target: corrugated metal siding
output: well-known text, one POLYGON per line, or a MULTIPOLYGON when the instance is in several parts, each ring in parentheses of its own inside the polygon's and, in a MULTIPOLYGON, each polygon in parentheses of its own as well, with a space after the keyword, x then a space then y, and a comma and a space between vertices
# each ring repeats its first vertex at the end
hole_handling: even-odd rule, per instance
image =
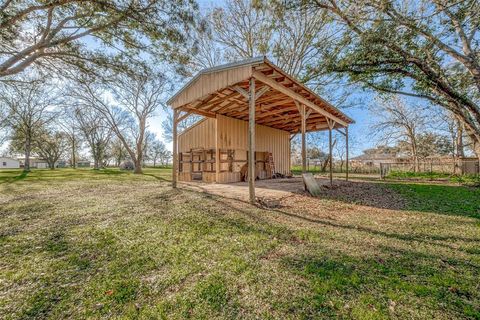
MULTIPOLYGON (((288 174, 290 171, 290 135, 288 132, 260 125, 256 125, 256 141, 255 150, 261 152, 272 152, 277 172, 284 174, 288 174)), ((219 132, 219 148, 224 149, 235 149, 248 150, 248 122, 226 117, 221 115, 217 115, 219 132)))
POLYGON ((176 108, 182 106, 195 100, 201 98, 218 90, 235 84, 242 81, 250 78, 252 74, 252 68, 250 64, 246 66, 238 67, 233 69, 229 69, 213 73, 200 75, 198 79, 182 92, 171 102, 171 107, 176 108))
POLYGON ((212 118, 206 118, 184 132, 178 136, 178 148, 179 152, 187 152, 194 148, 215 149, 215 127, 216 119, 212 118))

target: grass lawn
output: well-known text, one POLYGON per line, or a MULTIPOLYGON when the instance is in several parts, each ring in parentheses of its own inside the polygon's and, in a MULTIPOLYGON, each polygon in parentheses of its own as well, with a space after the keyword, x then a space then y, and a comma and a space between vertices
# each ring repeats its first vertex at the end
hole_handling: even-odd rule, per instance
POLYGON ((403 210, 325 198, 315 199, 298 196, 296 204, 275 210, 264 210, 238 201, 184 189, 170 189, 170 169, 147 169, 142 176, 114 170, 103 171, 60 169, 55 171, 37 170, 27 174, 14 170, 0 172, 0 318, 11 319, 43 318, 68 319, 102 318, 179 319, 253 319, 320 319, 343 318, 368 319, 480 319, 480 190, 468 187, 399 183, 384 185, 406 201, 403 210))

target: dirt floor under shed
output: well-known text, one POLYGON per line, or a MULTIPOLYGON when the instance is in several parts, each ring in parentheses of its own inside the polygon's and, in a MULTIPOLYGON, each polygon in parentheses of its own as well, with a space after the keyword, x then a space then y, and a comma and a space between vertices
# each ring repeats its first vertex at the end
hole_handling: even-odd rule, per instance
MULTIPOLYGON (((315 208, 319 198, 337 199, 349 203, 369 206, 387 209, 401 209, 404 205, 402 199, 394 192, 381 183, 358 180, 334 180, 333 186, 330 186, 329 180, 325 178, 316 178, 321 190, 321 195, 317 198, 311 197, 303 188, 303 183, 302 178, 298 177, 292 178, 260 180, 255 182, 257 199, 278 200, 281 206, 288 207, 293 206, 297 206, 302 204, 306 206, 311 205, 315 208)), ((196 182, 185 182, 181 184, 189 189, 215 195, 247 202, 249 198, 248 186, 248 182, 242 182, 226 184, 220 184, 196 182)))

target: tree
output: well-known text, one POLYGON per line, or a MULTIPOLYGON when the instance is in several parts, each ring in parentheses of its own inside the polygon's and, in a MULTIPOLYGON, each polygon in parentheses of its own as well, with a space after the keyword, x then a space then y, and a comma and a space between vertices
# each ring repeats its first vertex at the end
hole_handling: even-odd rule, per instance
MULTIPOLYGON (((173 114, 170 110, 166 110, 167 112, 167 116, 162 122, 162 135, 163 139, 167 142, 173 142, 173 114)), ((182 121, 177 124, 178 135, 183 131, 202 119, 204 117, 192 114, 186 118, 182 121)))
POLYGON ((425 161, 427 157, 438 156, 443 156, 451 154, 452 146, 448 138, 442 135, 430 132, 425 132, 417 135, 416 139, 417 143, 417 154, 419 158, 425 161))
POLYGON ((162 161, 162 165, 164 162, 165 156, 168 151, 165 145, 162 141, 158 140, 154 140, 151 146, 150 151, 150 158, 151 158, 153 162, 153 166, 155 167, 158 160, 162 161))
POLYGON ((473 142, 473 147, 480 160, 480 43, 478 34, 480 23, 478 13, 480 9, 480 1, 421 0, 417 1, 364 1, 360 2, 352 0, 313 0, 309 1, 299 1, 296 7, 322 9, 329 13, 336 22, 335 26, 343 35, 332 49, 316 65, 326 65, 325 70, 347 76, 351 82, 362 83, 365 87, 382 92, 395 93, 420 98, 445 108, 461 120, 468 135, 473 142))
POLYGON ((126 160, 128 156, 127 150, 125 148, 123 144, 118 138, 114 137, 113 137, 110 143, 109 153, 112 158, 114 159, 114 163, 116 167, 119 167, 122 161, 126 160))
MULTIPOLYGON (((200 68, 212 67, 222 62, 233 61, 265 55, 272 59, 277 65, 288 73, 315 87, 321 91, 331 80, 329 75, 321 74, 311 67, 325 49, 332 41, 334 34, 329 26, 331 20, 323 10, 310 10, 304 9, 296 11, 286 10, 283 2, 255 0, 227 0, 225 4, 215 8, 203 18, 206 22, 204 30, 196 35, 199 50, 194 58, 200 68), (218 53, 223 51, 223 56, 218 53)), ((325 90, 326 94, 330 90, 325 90)))
MULTIPOLYGON (((340 172, 344 172, 343 171, 345 165, 347 153, 346 146, 346 137, 339 133, 336 133, 335 138, 334 138, 336 143, 335 144, 333 148, 334 150, 332 151, 338 159, 340 164, 340 172)), ((349 148, 351 149, 354 144, 355 140, 353 136, 350 133, 349 140, 349 148)))
POLYGON ((65 135, 62 133, 49 130, 45 130, 39 135, 35 139, 34 145, 34 149, 38 155, 46 161, 48 165, 51 170, 55 169, 55 165, 57 162, 65 152, 67 148, 68 144, 65 135))
POLYGON ((231 0, 226 3, 225 7, 215 8, 211 14, 212 24, 214 31, 214 38, 216 42, 221 44, 226 50, 225 55, 234 60, 241 58, 247 58, 262 55, 266 55, 270 48, 273 29, 272 16, 270 10, 259 1, 241 0, 231 0))
POLYGON ((52 87, 45 84, 39 80, 32 80, 34 81, 14 82, 2 85, 2 90, 0 90, 0 109, 6 110, 5 125, 11 130, 12 136, 16 142, 16 149, 25 153, 25 162, 24 171, 30 171, 30 156, 32 151, 34 140, 56 116, 58 113, 51 109, 55 106, 56 100, 56 94, 52 87))
POLYGON ((65 108, 63 113, 58 122, 59 126, 64 134, 68 142, 70 149, 70 163, 72 168, 76 169, 76 164, 78 151, 81 146, 81 134, 77 117, 75 109, 69 106, 65 108))
POLYGON ((156 140, 156 137, 154 133, 150 131, 146 130, 145 135, 143 146, 143 161, 142 166, 146 167, 145 166, 145 162, 149 160, 151 160, 151 150, 153 145, 156 140))
POLYGON ((194 18, 198 7, 195 2, 190 0, 142 1, 131 0, 119 1, 77 0, 34 0, 20 1, 4 0, 0 6, 0 78, 20 73, 32 65, 40 66, 56 73, 67 70, 64 66, 72 66, 77 70, 102 75, 98 67, 121 70, 129 69, 133 62, 136 66, 148 54, 152 57, 166 58, 176 61, 183 61, 188 58, 180 53, 179 46, 186 45, 190 46, 188 34, 189 30, 196 23, 194 18), (88 37, 90 41, 84 41, 88 37))
POLYGON ((81 81, 77 87, 72 91, 72 97, 76 99, 82 104, 96 110, 105 120, 126 149, 135 166, 134 173, 141 174, 144 154, 143 150, 145 141, 145 135, 148 124, 148 120, 154 116, 156 111, 162 104, 162 99, 167 83, 165 78, 152 71, 144 70, 143 74, 129 74, 117 75, 115 81, 110 82, 106 85, 93 84, 86 81, 81 81), (111 90, 115 98, 115 103, 105 98, 106 90, 111 90))
POLYGON ((80 104, 74 107, 72 111, 77 121, 80 130, 90 149, 94 163, 94 169, 97 170, 103 166, 103 162, 106 156, 107 148, 112 136, 112 130, 109 125, 100 115, 95 109, 87 105, 80 104))
POLYGON ((377 116, 375 123, 372 128, 375 135, 380 135, 382 141, 387 143, 392 142, 396 142, 403 140, 410 150, 415 169, 418 169, 418 144, 417 139, 419 132, 425 125, 426 117, 418 106, 409 106, 400 97, 392 95, 388 95, 379 98, 377 103, 372 106, 373 111, 377 116))
POLYGON ((160 161, 162 165, 167 165, 172 158, 173 155, 172 152, 166 149, 160 155, 160 161))

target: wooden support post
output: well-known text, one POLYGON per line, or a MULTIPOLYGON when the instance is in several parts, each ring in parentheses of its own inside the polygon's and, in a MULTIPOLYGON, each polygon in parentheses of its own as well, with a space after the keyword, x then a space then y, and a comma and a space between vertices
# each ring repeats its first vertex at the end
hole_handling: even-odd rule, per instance
POLYGON ((172 187, 175 188, 177 187, 178 167, 178 152, 177 135, 177 131, 178 117, 179 111, 175 109, 173 111, 173 128, 172 132, 173 140, 173 159, 172 180, 172 187))
POLYGON ((345 129, 346 148, 346 181, 348 181, 349 177, 349 145, 348 130, 348 126, 346 126, 345 129))
POLYGON ((305 105, 299 103, 299 102, 295 101, 295 103, 299 111, 301 118, 301 147, 302 167, 302 173, 307 173, 306 154, 306 109, 305 105))
POLYGON ((256 200, 255 199, 255 79, 250 77, 249 86, 249 119, 248 142, 248 152, 249 150, 248 159, 248 171, 249 193, 249 199, 251 204, 255 204, 256 200))
POLYGON ((329 130, 329 157, 330 161, 329 166, 329 173, 330 185, 333 185, 333 165, 332 148, 332 131, 330 127, 329 130))
POLYGON ((301 115, 302 119, 301 120, 301 131, 302 137, 301 135, 302 147, 302 172, 305 173, 307 172, 306 159, 306 124, 305 109, 305 105, 301 105, 302 112, 301 115))
POLYGON ((335 122, 327 118, 327 122, 329 130, 329 173, 330 185, 333 185, 333 165, 332 146, 332 129, 334 128, 335 122))
POLYGON ((218 117, 215 122, 215 179, 216 183, 219 183, 220 173, 220 158, 219 139, 218 119, 218 117))

